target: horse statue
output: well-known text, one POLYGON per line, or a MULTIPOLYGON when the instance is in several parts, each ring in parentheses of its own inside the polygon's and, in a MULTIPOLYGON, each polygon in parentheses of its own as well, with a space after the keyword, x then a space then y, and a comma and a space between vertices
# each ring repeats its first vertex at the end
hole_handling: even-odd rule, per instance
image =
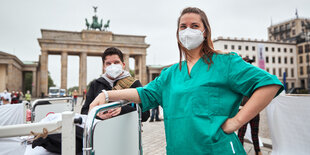
POLYGON ((107 31, 109 27, 110 21, 109 19, 106 24, 104 26, 104 31, 107 31))
POLYGON ((98 28, 101 32, 102 26, 103 25, 102 22, 103 22, 102 18, 100 23, 98 23, 98 18, 95 14, 95 16, 93 16, 93 21, 90 27, 95 30, 98 28))
POLYGON ((90 25, 88 21, 87 18, 85 18, 87 29, 88 31, 90 27, 90 25))
MULTIPOLYGON (((88 30, 92 29, 93 30, 100 29, 98 30, 102 31, 103 22, 103 20, 102 18, 99 24, 98 19, 97 15, 96 17, 97 8, 99 7, 93 6, 95 14, 92 18, 92 23, 90 24, 87 19, 88 18, 85 18, 87 29, 88 30)), ((105 25, 104 24, 104 28, 103 30, 105 30, 109 28, 109 25, 110 21, 109 19, 105 25)))

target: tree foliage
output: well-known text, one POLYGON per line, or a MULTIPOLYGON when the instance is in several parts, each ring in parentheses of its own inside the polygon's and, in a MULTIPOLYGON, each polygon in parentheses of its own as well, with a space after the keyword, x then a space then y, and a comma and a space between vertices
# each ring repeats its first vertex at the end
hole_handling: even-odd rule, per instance
POLYGON ((24 94, 28 89, 31 93, 32 91, 32 79, 33 75, 32 72, 25 72, 24 77, 24 91, 23 89, 24 94))
POLYGON ((129 72, 133 78, 134 76, 135 78, 135 71, 131 69, 130 68, 129 72))
POLYGON ((71 93, 75 90, 79 91, 79 87, 78 86, 75 86, 68 88, 67 92, 70 94, 73 94, 71 93))
POLYGON ((48 72, 48 88, 56 86, 54 83, 54 82, 50 75, 50 72, 48 72))

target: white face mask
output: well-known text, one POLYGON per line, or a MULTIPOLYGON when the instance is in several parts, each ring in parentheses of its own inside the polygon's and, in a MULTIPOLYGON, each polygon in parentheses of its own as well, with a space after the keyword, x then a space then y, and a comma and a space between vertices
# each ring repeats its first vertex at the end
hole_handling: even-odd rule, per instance
POLYGON ((183 30, 179 31, 179 39, 182 44, 186 49, 191 50, 197 48, 204 40, 204 35, 203 37, 204 30, 202 33, 200 30, 196 29, 192 29, 188 27, 189 28, 187 28, 183 30))
POLYGON ((121 64, 111 64, 110 66, 106 67, 106 74, 113 78, 114 79, 116 78, 123 73, 123 69, 121 64))

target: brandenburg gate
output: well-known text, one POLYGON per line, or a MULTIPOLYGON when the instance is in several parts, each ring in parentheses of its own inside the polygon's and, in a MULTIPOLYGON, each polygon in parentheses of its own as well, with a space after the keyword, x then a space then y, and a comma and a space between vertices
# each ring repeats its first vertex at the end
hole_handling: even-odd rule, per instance
POLYGON ((126 64, 126 70, 129 70, 129 59, 130 57, 135 59, 135 77, 140 80, 143 85, 147 84, 146 61, 146 49, 150 46, 144 42, 146 36, 126 35, 114 34, 111 32, 103 31, 87 30, 83 30, 80 32, 65 31, 51 30, 41 29, 42 38, 39 38, 38 41, 41 48, 41 54, 39 60, 39 71, 38 73, 40 77, 38 79, 39 89, 38 94, 40 92, 45 94, 43 95, 48 95, 48 55, 61 55, 61 89, 67 89, 67 76, 68 60, 68 55, 74 55, 79 56, 79 93, 83 92, 87 85, 87 56, 96 56, 100 57, 105 50, 110 47, 114 47, 118 48, 123 52, 124 56, 124 60, 126 64))

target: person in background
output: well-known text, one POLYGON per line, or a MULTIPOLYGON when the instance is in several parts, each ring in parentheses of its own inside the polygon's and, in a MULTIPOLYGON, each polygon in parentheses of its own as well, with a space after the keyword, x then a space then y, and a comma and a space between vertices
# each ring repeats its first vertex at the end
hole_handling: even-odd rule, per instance
MULTIPOLYGON (((254 148, 256 155, 262 155, 261 150, 260 152, 259 139, 258 135, 259 131, 259 123, 260 117, 259 112, 255 117, 241 127, 238 131, 238 137, 242 145, 243 145, 244 141, 244 137, 247 129, 247 125, 249 122, 251 129, 251 134, 252 140, 254 147, 254 148)), ((243 106, 248 102, 249 98, 246 96, 244 96, 242 102, 241 101, 241 106, 243 106)), ((247 56, 243 58, 244 61, 250 63, 251 65, 253 61, 254 63, 254 60, 252 60, 247 56)))
POLYGON ((11 94, 11 104, 15 104, 18 103, 18 93, 13 90, 11 94))
POLYGON ((30 104, 31 99, 31 95, 29 90, 27 90, 27 93, 25 95, 25 100, 29 102, 30 104))
POLYGON ((76 106, 77 101, 78 93, 76 89, 75 89, 72 94, 74 103, 76 106))
POLYGON ((156 107, 151 110, 152 114, 151 112, 151 117, 149 122, 153 122, 155 117, 155 121, 161 121, 159 118, 159 106, 156 107))
MULTIPOLYGON (((104 74, 99 78, 91 82, 90 87, 86 95, 86 100, 81 110, 81 114, 88 114, 89 108, 90 103, 103 91, 112 90, 119 90, 127 88, 133 88, 142 87, 140 81, 132 77, 128 71, 124 70, 126 64, 124 63, 123 54, 120 50, 114 47, 111 47, 106 49, 102 55, 103 69, 104 74)), ((130 112, 136 110, 135 105, 127 105, 120 108, 111 109, 105 113, 99 113, 98 116, 101 119, 107 119, 112 117, 130 112)), ((146 121, 150 115, 148 110, 142 113, 142 122, 146 121)))
POLYGON ((22 102, 24 95, 22 91, 20 90, 16 93, 18 93, 18 103, 22 103, 22 102))
POLYGON ((87 89, 84 89, 83 94, 83 100, 85 100, 86 99, 87 89))
POLYGON ((30 108, 31 106, 31 95, 29 90, 27 90, 27 93, 25 95, 25 99, 29 104, 30 108))
POLYGON ((142 105, 143 112, 161 105, 164 111, 164 117, 167 155, 230 155, 234 154, 239 155, 245 155, 246 153, 237 136, 234 132, 254 117, 269 104, 273 98, 283 91, 283 85, 277 77, 259 68, 245 62, 235 52, 225 53, 214 49, 211 34, 211 29, 206 15, 200 8, 188 7, 183 10, 177 21, 176 37, 179 50, 180 59, 179 63, 173 65, 161 71, 160 75, 152 81, 143 87, 125 89, 121 90, 104 91, 98 95, 91 104, 89 109, 99 105, 104 104, 108 101, 127 100, 142 105), (244 95, 250 98, 243 108, 238 112, 241 101, 244 95))
POLYGON ((3 104, 3 105, 6 104, 10 104, 11 102, 11 93, 9 93, 6 89, 2 92, 4 93, 1 93, 0 98, 1 99, 0 103, 1 101, 0 105, 3 104))

